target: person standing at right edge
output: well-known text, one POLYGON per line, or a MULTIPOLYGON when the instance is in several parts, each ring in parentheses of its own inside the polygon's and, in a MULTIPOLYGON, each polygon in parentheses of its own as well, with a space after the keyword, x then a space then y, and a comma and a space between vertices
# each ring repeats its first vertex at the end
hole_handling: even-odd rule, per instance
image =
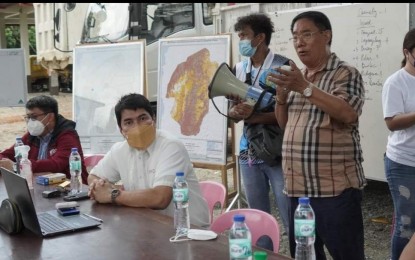
MULTIPOLYGON (((283 175, 281 165, 281 160, 276 161, 274 165, 271 165, 258 158, 257 153, 249 145, 246 135, 246 128, 252 124, 272 124, 276 126, 277 122, 273 111, 274 107, 272 104, 268 110, 259 112, 255 111, 252 115, 252 106, 246 104, 235 100, 232 104, 228 115, 237 121, 244 120, 244 130, 240 142, 240 147, 239 166, 241 170, 242 181, 249 208, 259 209, 271 214, 271 202, 269 192, 271 186, 277 204, 279 213, 286 231, 288 228, 288 197, 283 193, 284 185, 283 175)), ((271 88, 266 82, 266 77, 271 68, 272 64, 284 63, 288 64, 288 59, 280 55, 273 54, 269 47, 271 36, 274 31, 274 26, 271 20, 267 15, 260 13, 254 13, 239 18, 234 26, 235 31, 237 32, 240 40, 239 45, 240 55, 250 58, 236 64, 234 71, 237 78, 243 82, 256 88, 270 90, 271 88)), ((273 246, 271 240, 267 237, 259 239, 257 246, 273 251, 273 246)))
POLYGON ((332 30, 330 21, 326 15, 317 11, 308 11, 299 14, 292 20, 291 27, 293 45, 299 58, 305 66, 301 71, 291 60, 291 71, 276 69, 284 75, 271 74, 268 79, 278 85, 275 112, 279 125, 285 128, 283 143, 282 165, 285 178, 285 190, 289 198, 290 216, 289 239, 291 256, 294 257, 296 244, 294 239, 293 216, 298 203, 298 197, 309 196, 311 205, 315 212, 315 252, 317 260, 326 259, 324 244, 334 260, 364 260, 364 231, 361 204, 363 189, 366 184, 362 164, 363 159, 358 128, 358 124, 364 102, 364 88, 361 75, 358 70, 340 59, 330 48, 332 40, 332 30))
POLYGON ((402 62, 402 68, 387 78, 382 89, 382 102, 384 119, 387 127, 390 131, 386 148, 386 153, 384 157, 384 163, 385 173, 391 194, 394 206, 394 222, 391 249, 391 260, 398 260, 402 252, 415 230, 415 120, 415 28, 406 33, 403 43, 403 52, 404 58, 402 62))

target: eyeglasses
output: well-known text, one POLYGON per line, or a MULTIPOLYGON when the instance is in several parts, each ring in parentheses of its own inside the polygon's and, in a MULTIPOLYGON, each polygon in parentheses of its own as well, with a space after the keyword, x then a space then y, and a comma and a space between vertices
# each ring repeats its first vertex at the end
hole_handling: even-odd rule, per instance
POLYGON ((49 113, 41 113, 43 114, 35 115, 29 115, 29 114, 24 116, 25 121, 27 122, 30 120, 28 119, 33 120, 37 120, 38 117, 48 114, 49 113))
POLYGON ((122 129, 123 127, 126 131, 127 130, 136 126, 136 125, 149 124, 153 119, 150 115, 144 114, 135 119, 131 118, 131 119, 124 120, 122 123, 122 129))
POLYGON ((301 39, 305 42, 309 42, 314 34, 318 32, 322 32, 320 31, 317 31, 313 32, 306 32, 296 35, 295 34, 292 38, 288 39, 294 43, 296 43, 301 39))

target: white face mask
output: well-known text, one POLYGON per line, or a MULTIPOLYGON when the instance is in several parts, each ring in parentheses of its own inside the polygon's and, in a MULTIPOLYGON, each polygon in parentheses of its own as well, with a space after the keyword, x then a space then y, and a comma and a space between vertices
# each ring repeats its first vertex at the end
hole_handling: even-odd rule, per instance
POLYGON ((42 119, 42 121, 37 120, 34 120, 30 119, 27 124, 27 128, 30 135, 34 136, 38 136, 42 134, 45 128, 45 124, 44 126, 42 122, 43 121, 47 116, 46 117, 42 119))

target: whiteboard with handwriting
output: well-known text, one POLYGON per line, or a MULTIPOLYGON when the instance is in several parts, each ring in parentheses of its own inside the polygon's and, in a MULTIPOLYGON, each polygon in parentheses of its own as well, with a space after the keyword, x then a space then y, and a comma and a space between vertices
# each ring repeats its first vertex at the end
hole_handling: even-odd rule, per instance
POLYGON ((366 177, 370 179, 386 181, 384 172, 383 155, 386 150, 387 138, 389 132, 383 119, 381 95, 383 84, 388 77, 400 68, 401 60, 403 59, 402 48, 403 39, 409 28, 409 3, 375 3, 373 4, 356 4, 300 9, 293 11, 268 13, 274 22, 275 29, 270 46, 273 51, 284 55, 294 60, 299 67, 303 67, 289 39, 292 35, 290 29, 291 21, 297 14, 311 10, 317 10, 326 14, 330 20, 332 27, 333 37, 331 51, 336 53, 338 57, 356 67, 362 74, 366 93, 362 116, 360 118, 360 132, 364 161, 363 165, 366 177))
POLYGON ((27 99, 27 81, 25 69, 25 65, 24 50, 21 48, 14 49, 0 49, 0 77, 1 81, 0 86, 0 107, 21 107, 25 106, 27 99))

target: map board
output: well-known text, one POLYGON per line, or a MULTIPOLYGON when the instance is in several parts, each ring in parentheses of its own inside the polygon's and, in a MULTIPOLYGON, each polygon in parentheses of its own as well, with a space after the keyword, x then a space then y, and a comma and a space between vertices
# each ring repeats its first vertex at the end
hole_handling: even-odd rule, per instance
MULTIPOLYGON (((403 38, 409 29, 410 20, 409 11, 410 3, 366 3, 364 4, 348 4, 323 6, 276 12, 267 13, 273 22, 275 31, 272 37, 270 47, 275 53, 281 54, 293 60, 299 68, 304 67, 296 53, 292 43, 288 40, 292 35, 290 29, 292 19, 298 14, 306 11, 317 10, 327 15, 331 22, 333 35, 331 51, 336 53, 338 57, 356 67, 362 75, 366 92, 363 112, 359 119, 360 125, 359 127, 364 160, 363 164, 365 175, 368 179, 386 181, 384 172, 383 155, 385 151, 389 132, 383 118, 381 96, 383 84, 388 76, 400 69, 401 62, 403 58, 402 49, 403 38)), ((246 15, 246 11, 230 13, 221 28, 231 31, 237 18, 242 15, 246 15)), ((237 44, 233 44, 232 52, 238 54, 237 44)), ((234 54, 233 59, 234 63, 242 58, 234 54)), ((237 37, 236 33, 232 32, 233 41, 237 37)))
POLYGON ((0 49, 0 77, 1 81, 0 88, 0 107, 24 107, 27 101, 27 82, 25 68, 25 59, 24 50, 21 48, 12 48, 10 49, 0 49))
POLYGON ((106 153, 115 142, 124 140, 118 128, 115 115, 114 108, 119 99, 125 94, 134 93, 144 94, 144 54, 145 41, 134 41, 128 42, 109 44, 103 44, 83 45, 75 47, 74 52, 73 75, 73 111, 74 119, 84 153, 89 154, 106 153))
MULTIPOLYGON (((193 162, 226 165, 227 129, 227 118, 218 113, 208 95, 208 86, 214 74, 221 63, 225 62, 229 64, 230 60, 230 35, 193 37, 161 39, 159 43, 159 79, 157 109, 158 113, 157 120, 158 129, 164 129, 179 137, 183 142, 193 162)), ((225 97, 215 97, 214 101, 220 111, 226 115, 228 105, 225 97)))

